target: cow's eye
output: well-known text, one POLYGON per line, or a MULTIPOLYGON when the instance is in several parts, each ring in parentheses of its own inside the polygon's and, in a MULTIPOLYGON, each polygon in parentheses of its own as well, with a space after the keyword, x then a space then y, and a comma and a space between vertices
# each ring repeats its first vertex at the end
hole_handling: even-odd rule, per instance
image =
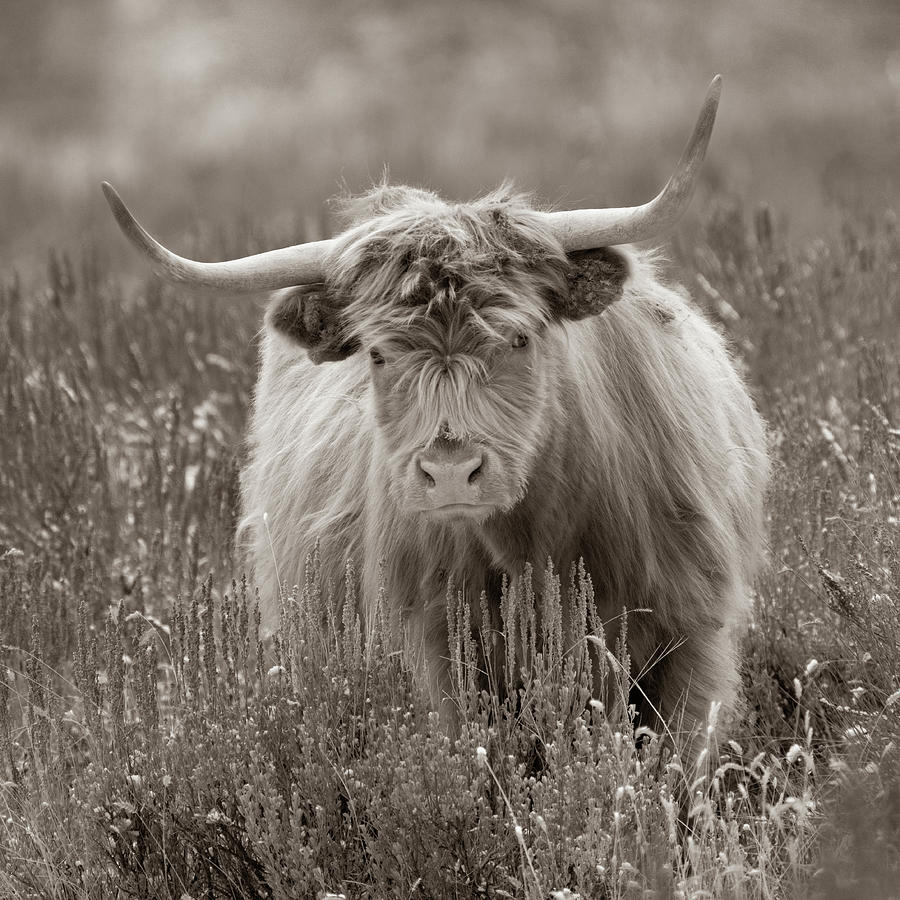
POLYGON ((381 353, 375 348, 372 348, 369 352, 374 365, 379 366, 384 366, 385 360, 381 353))
POLYGON ((522 349, 528 345, 528 336, 523 333, 518 333, 515 337, 512 342, 512 347, 516 349, 522 349))

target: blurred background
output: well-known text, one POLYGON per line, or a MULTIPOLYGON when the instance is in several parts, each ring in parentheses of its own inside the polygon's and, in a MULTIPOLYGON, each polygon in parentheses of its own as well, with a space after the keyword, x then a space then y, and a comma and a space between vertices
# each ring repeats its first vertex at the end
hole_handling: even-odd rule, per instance
POLYGON ((720 71, 726 79, 723 100, 698 198, 690 215, 699 216, 712 197, 772 206, 799 235, 825 233, 848 209, 887 210, 900 198, 900 4, 895 0, 693 0, 689 3, 579 0, 382 0, 253 0, 80 0, 73 2, 3 0, 0 36, 0 267, 43 265, 51 245, 73 253, 93 245, 136 269, 100 195, 98 182, 108 178, 152 231, 182 253, 209 247, 210 222, 225 233, 255 234, 260 246, 329 229, 324 201, 344 189, 361 191, 388 166, 393 180, 424 185, 461 200, 493 187, 507 176, 556 206, 632 204, 646 200, 664 182, 683 147, 711 76, 720 71))

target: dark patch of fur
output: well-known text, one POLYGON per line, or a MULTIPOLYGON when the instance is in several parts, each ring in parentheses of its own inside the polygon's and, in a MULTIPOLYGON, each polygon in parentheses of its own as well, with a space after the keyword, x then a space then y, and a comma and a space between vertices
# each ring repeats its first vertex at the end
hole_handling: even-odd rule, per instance
POLYGON ((310 359, 316 364, 328 361, 338 361, 344 359, 358 351, 360 345, 357 341, 345 339, 341 322, 340 311, 324 285, 311 285, 294 289, 279 295, 268 314, 270 323, 274 328, 307 349, 310 359))
POLYGON ((568 291, 559 296, 552 307, 556 318, 577 320, 602 313, 610 304, 621 298, 629 272, 627 260, 612 247, 569 253, 570 269, 567 275, 568 291))

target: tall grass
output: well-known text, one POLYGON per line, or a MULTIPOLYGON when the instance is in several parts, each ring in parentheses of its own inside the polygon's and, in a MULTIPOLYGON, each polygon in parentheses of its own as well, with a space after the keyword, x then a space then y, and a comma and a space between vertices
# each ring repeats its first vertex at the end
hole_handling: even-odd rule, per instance
POLYGON ((353 614, 354 572, 340 585, 323 584, 312 558, 306 581, 284 598, 284 628, 270 647, 259 646, 254 587, 245 582, 233 542, 243 423, 253 378, 258 309, 147 284, 119 286, 100 259, 51 258, 43 284, 26 288, 7 272, 0 293, 0 893, 10 897, 299 897, 342 893, 348 897, 890 896, 900 876, 900 616, 900 278, 900 239, 893 218, 848 218, 839 238, 793 246, 769 215, 724 204, 676 244, 673 272, 729 334, 771 428, 777 475, 769 500, 772 560, 758 584, 754 617, 745 634, 744 713, 726 728, 712 709, 698 764, 691 768, 657 735, 633 736, 627 701, 605 710, 590 701, 587 671, 597 665, 627 699, 630 667, 622 648, 606 647, 585 574, 546 571, 540 559, 531 590, 508 591, 482 641, 469 624, 487 615, 447 593, 452 669, 461 729, 453 747, 429 706, 388 608, 363 630, 353 614), (579 613, 564 625, 558 611, 564 596, 579 613))

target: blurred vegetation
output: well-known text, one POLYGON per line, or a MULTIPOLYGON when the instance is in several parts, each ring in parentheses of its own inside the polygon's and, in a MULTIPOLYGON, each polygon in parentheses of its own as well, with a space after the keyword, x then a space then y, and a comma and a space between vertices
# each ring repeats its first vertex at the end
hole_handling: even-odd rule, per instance
POLYGON ((83 242, 110 248, 131 264, 98 191, 99 180, 111 180, 151 227, 180 248, 196 249, 196 230, 242 219, 292 236, 319 227, 319 209, 344 184, 359 192, 389 166, 396 181, 426 184, 449 196, 468 198, 510 177, 555 205, 624 205, 642 201, 658 189, 680 152, 709 80, 718 71, 726 77, 723 103, 704 175, 704 192, 771 204, 803 235, 827 232, 847 208, 885 209, 900 193, 900 7, 892 0, 850 4, 837 0, 698 0, 675 4, 646 0, 601 4, 588 0, 464 0, 457 2, 277 0, 180 3, 175 0, 79 0, 78 4, 4 0, 0 52, 0 262, 43 263, 50 246, 76 251, 83 242))

